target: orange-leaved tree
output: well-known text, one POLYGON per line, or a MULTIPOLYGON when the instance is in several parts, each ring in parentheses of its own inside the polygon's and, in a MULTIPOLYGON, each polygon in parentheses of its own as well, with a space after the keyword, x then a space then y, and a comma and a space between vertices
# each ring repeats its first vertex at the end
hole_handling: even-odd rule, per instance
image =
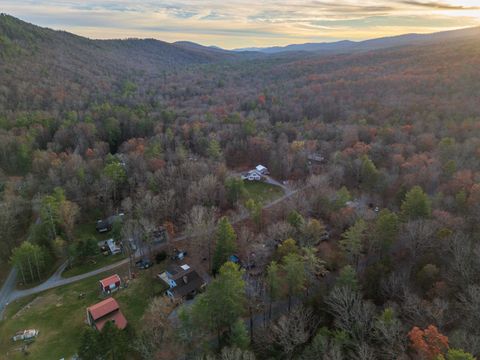
POLYGON ((440 333, 436 327, 430 324, 426 329, 423 330, 417 327, 413 327, 408 334, 409 340, 410 338, 412 348, 420 355, 422 359, 432 360, 437 358, 437 357, 445 352, 449 348, 448 341, 448 337, 447 337, 440 333))

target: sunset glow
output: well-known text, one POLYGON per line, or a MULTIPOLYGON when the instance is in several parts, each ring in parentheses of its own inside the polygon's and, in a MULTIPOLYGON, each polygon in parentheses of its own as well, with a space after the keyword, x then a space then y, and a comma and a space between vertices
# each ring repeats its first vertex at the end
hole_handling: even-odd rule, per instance
POLYGON ((216 45, 226 48, 253 46, 285 45, 292 43, 334 41, 342 39, 361 40, 369 38, 416 32, 425 33, 480 25, 480 5, 478 0, 451 0, 439 1, 417 0, 343 0, 277 1, 267 0, 254 3, 243 0, 217 1, 213 0, 146 1, 124 0, 79 1, 67 0, 3 0, 0 11, 19 17, 27 21, 56 29, 61 29, 92 38, 125 38, 129 37, 152 38, 168 41, 188 40, 207 45, 216 45))

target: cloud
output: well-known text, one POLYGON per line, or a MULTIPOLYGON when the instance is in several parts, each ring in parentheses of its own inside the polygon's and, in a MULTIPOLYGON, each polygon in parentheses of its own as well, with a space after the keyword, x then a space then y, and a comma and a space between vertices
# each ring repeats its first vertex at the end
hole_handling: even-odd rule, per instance
POLYGON ((424 2, 412 0, 405 0, 400 2, 403 4, 410 5, 427 8, 442 10, 476 10, 480 9, 480 7, 476 6, 472 6, 454 5, 441 2, 424 2))
POLYGON ((227 48, 278 45, 293 43, 349 39, 356 40, 414 32, 432 32, 480 24, 480 13, 477 0, 440 0, 436 2, 425 0, 329 0, 263 0, 255 2, 248 0, 58 0, 2 0, 2 11, 35 24, 68 31, 94 38, 121 38, 136 37, 155 38, 166 41, 189 40, 208 45, 214 44, 227 48))

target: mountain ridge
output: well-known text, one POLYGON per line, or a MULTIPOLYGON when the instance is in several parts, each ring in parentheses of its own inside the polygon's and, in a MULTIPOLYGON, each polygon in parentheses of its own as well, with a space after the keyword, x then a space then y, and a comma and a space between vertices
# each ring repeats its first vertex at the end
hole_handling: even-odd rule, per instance
POLYGON ((287 52, 308 52, 334 54, 359 51, 367 51, 407 45, 422 45, 420 44, 441 40, 449 40, 460 37, 471 36, 480 36, 480 26, 478 27, 472 27, 426 34, 410 33, 393 36, 370 39, 361 41, 343 40, 332 42, 318 42, 320 43, 311 42, 300 44, 291 44, 284 46, 262 47, 252 47, 233 49, 233 51, 243 52, 246 51, 255 51, 267 54, 275 54, 287 52))

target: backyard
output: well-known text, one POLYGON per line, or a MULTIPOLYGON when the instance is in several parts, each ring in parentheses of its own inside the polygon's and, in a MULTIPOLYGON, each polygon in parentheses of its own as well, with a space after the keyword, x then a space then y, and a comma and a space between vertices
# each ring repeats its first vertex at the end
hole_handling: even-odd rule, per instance
MULTIPOLYGON (((127 272, 127 266, 115 271, 107 272, 97 276, 69 285, 46 291, 40 294, 15 301, 7 307, 4 320, 0 324, 0 359, 24 359, 25 356, 21 350, 23 342, 14 342, 10 339, 17 331, 27 329, 39 329, 39 334, 36 340, 28 348, 29 358, 41 360, 67 358, 76 353, 83 331, 86 327, 85 320, 86 308, 100 301, 98 281, 116 272, 123 277, 127 272)), ((130 282, 128 288, 123 288, 114 295, 130 325, 137 328, 150 298, 155 294, 159 294, 163 289, 162 285, 152 277, 166 266, 162 263, 146 271, 138 272, 138 278, 130 282)))
POLYGON ((245 181, 244 185, 246 192, 244 195, 244 200, 252 199, 262 204, 265 204, 274 200, 280 197, 284 194, 282 189, 280 187, 266 183, 258 181, 245 181))

